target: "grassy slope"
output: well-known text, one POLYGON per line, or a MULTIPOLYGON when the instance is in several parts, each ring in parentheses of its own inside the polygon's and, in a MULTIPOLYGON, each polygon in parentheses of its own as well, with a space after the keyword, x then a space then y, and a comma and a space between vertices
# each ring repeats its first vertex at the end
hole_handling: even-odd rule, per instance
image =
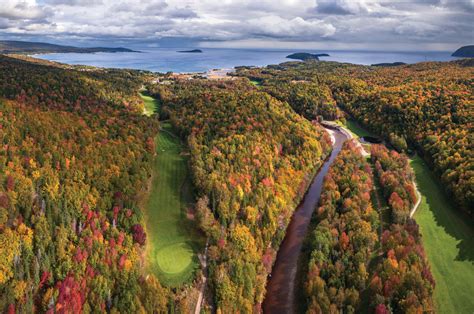
POLYGON ((194 241, 195 237, 188 231, 194 229, 190 226, 191 222, 186 217, 186 208, 192 201, 192 196, 190 180, 188 176, 187 161, 185 157, 181 155, 182 147, 179 139, 171 134, 172 128, 170 124, 166 122, 162 124, 162 129, 156 139, 157 153, 154 163, 154 176, 147 206, 147 230, 149 242, 148 256, 149 260, 149 269, 156 274, 162 284, 169 286, 179 286, 191 279, 199 264, 196 254, 197 245, 194 241))
POLYGON ((423 239, 423 243, 429 259, 436 282, 434 297, 438 313, 474 313, 474 232, 469 225, 469 219, 461 214, 452 207, 451 203, 440 186, 436 182, 434 177, 421 158, 416 157, 411 163, 416 175, 416 180, 422 196, 422 201, 414 217, 419 225, 423 239))
POLYGON ((146 116, 150 116, 154 113, 157 112, 158 108, 158 101, 152 97, 151 97, 147 95, 142 92, 139 93, 143 101, 145 106, 143 115, 144 113, 146 116))
POLYGON ((370 136, 374 136, 372 133, 366 130, 359 125, 356 121, 349 119, 346 122, 346 126, 355 136, 359 138, 359 137, 370 136))

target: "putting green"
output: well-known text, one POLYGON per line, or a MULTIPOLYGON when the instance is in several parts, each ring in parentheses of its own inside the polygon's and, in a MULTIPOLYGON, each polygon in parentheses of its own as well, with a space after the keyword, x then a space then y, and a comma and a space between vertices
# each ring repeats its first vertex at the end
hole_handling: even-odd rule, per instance
POLYGON ((193 258, 194 253, 192 247, 186 243, 176 243, 164 247, 157 251, 156 258, 157 263, 161 270, 165 273, 169 275, 175 274, 179 274, 187 270, 189 266, 193 263, 193 258))

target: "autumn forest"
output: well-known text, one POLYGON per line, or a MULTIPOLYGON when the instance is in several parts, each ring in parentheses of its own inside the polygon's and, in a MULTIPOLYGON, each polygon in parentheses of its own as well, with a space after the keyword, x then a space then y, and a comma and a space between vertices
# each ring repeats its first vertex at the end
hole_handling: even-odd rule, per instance
POLYGON ((277 305, 266 298, 279 264, 289 262, 296 268, 292 281, 274 288, 291 301, 292 312, 315 313, 472 313, 474 289, 474 160, 473 156, 474 64, 470 59, 447 62, 425 62, 389 68, 320 61, 290 62, 264 67, 238 67, 222 79, 211 79, 200 75, 184 76, 137 70, 69 66, 22 56, 0 56, 0 312, 14 313, 274 313, 277 305), (290 226, 308 197, 316 199, 297 236, 290 226), (301 249, 288 258, 279 249, 300 236, 301 249), (311 188, 318 173, 324 178, 318 190, 311 188), (454 240, 443 245, 443 233, 454 240))

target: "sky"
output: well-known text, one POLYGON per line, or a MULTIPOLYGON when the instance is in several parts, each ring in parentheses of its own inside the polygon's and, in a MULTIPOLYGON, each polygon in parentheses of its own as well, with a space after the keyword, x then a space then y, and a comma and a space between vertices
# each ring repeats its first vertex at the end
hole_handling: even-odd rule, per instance
POLYGON ((272 48, 333 49, 410 51, 423 50, 454 50, 463 45, 474 44, 474 0, 256 0, 0 0, 0 39, 39 41, 80 46, 92 46, 96 45, 134 47, 158 47, 162 46, 189 47, 272 48))

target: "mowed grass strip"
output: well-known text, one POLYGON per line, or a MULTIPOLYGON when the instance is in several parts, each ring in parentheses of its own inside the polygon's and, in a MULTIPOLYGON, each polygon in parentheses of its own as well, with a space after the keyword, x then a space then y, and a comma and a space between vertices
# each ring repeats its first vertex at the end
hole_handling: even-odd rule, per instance
MULTIPOLYGON (((366 136, 374 136, 372 133, 362 127, 359 123, 352 119, 348 119, 347 118, 345 127, 357 138, 360 138, 366 136)), ((338 123, 344 126, 339 120, 338 123)))
POLYGON ((144 110, 143 114, 147 116, 151 116, 152 114, 157 112, 159 107, 159 101, 154 98, 145 94, 145 92, 141 91, 143 92, 139 92, 139 94, 142 99, 144 103, 144 110))
POLYGON ((417 184, 422 196, 422 201, 414 216, 420 227, 424 247, 430 262, 432 272, 436 282, 434 297, 437 313, 474 313, 474 232, 470 226, 471 220, 453 207, 452 202, 446 195, 434 176, 421 158, 417 156, 410 162, 415 172, 417 184))
POLYGON ((155 141, 157 149, 157 155, 154 162, 154 175, 146 212, 148 241, 148 267, 159 279, 161 283, 173 287, 178 287, 192 279, 195 271, 200 265, 196 254, 198 248, 198 244, 191 233, 190 221, 186 217, 186 208, 192 201, 191 189, 186 157, 182 155, 182 148, 180 140, 172 134, 173 130, 170 124, 166 122, 162 124, 160 132, 155 141))

